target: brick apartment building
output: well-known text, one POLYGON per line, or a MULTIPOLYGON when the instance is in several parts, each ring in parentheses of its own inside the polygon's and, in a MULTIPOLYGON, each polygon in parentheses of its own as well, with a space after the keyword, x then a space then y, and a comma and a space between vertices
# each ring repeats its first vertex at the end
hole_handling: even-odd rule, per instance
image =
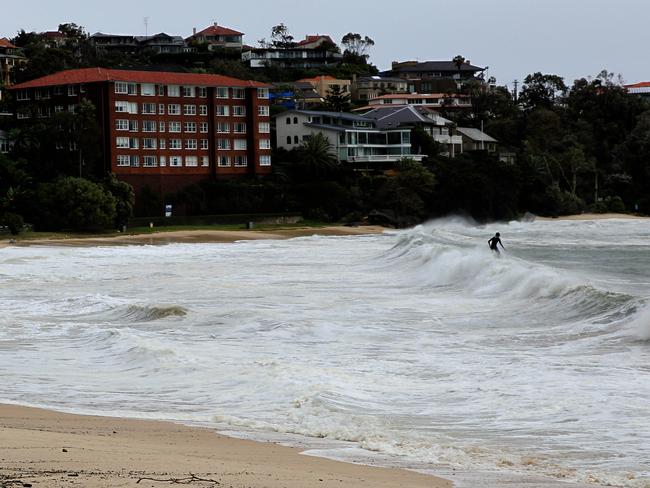
POLYGON ((271 172, 271 148, 268 86, 257 82, 241 80, 219 75, 118 70, 98 68, 87 68, 60 72, 14 86, 18 119, 49 116, 62 111, 74 112, 83 98, 95 104, 100 129, 104 169, 134 186, 137 196, 145 185, 164 195, 204 179, 245 175, 263 175, 271 172))

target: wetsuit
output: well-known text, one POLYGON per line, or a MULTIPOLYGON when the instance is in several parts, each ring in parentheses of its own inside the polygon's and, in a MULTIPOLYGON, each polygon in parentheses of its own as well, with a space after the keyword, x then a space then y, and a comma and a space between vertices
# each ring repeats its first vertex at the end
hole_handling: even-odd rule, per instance
POLYGON ((497 244, 501 244, 502 248, 503 247, 499 237, 494 236, 496 237, 491 238, 488 242, 491 250, 498 252, 500 252, 497 246, 497 244))

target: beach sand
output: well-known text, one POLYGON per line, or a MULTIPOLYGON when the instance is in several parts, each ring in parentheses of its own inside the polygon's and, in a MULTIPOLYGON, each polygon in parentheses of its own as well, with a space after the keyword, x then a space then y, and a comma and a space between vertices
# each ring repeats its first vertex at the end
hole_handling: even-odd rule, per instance
POLYGON ((153 231, 152 233, 116 235, 112 236, 87 236, 81 237, 38 239, 6 239, 0 240, 0 247, 5 247, 11 245, 17 246, 40 245, 75 246, 143 245, 159 245, 173 243, 218 243, 233 242, 241 240, 284 239, 304 236, 319 235, 338 236, 372 234, 382 233, 386 228, 379 226, 330 226, 321 228, 309 227, 279 228, 271 231, 259 230, 199 230, 177 231, 153 231))
POLYGON ((453 486, 450 481, 410 471, 364 466, 302 455, 299 449, 264 443, 224 437, 209 429, 189 427, 166 422, 65 414, 52 411, 12 405, 0 405, 0 487, 82 487, 89 488, 122 487, 148 487, 176 485, 173 481, 194 476, 208 481, 192 480, 187 486, 198 487, 266 488, 355 487, 445 488, 453 486))

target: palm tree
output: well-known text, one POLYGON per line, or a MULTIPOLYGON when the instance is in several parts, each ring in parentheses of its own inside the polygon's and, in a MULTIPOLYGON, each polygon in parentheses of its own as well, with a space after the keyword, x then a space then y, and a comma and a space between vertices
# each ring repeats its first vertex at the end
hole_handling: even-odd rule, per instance
POLYGON ((452 61, 456 66, 458 70, 458 78, 457 87, 458 91, 460 91, 461 83, 461 68, 465 63, 466 62, 465 58, 461 55, 456 55, 452 60, 452 61))
POLYGON ((339 165, 333 146, 329 140, 321 133, 317 133, 304 140, 298 149, 299 155, 299 163, 307 173, 315 176, 324 175, 336 169, 339 165))

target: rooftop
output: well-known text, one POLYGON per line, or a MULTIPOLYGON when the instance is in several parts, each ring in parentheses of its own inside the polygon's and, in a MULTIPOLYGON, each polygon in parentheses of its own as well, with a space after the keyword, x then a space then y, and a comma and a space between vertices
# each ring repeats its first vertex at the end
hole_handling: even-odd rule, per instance
POLYGON ((13 49, 17 49, 17 47, 11 43, 8 39, 4 38, 0 38, 0 47, 5 48, 13 49))
POLYGON ((487 134, 478 129, 474 128, 457 127, 456 131, 477 142, 487 142, 494 143, 498 141, 487 134))
MULTIPOLYGON (((432 71, 459 71, 458 66, 451 60, 449 61, 436 61, 414 62, 395 63, 391 70, 387 70, 390 72, 409 72, 432 71)), ((484 71, 485 69, 471 64, 468 62, 460 64, 460 71, 470 71, 475 72, 484 71)))
POLYGON ((290 113, 296 113, 308 116, 315 116, 328 117, 340 119, 353 121, 368 122, 368 119, 362 116, 350 113, 344 112, 317 111, 303 110, 291 110, 289 111, 281 113, 275 116, 278 117, 285 116, 290 113))
POLYGON ((297 46, 300 46, 316 42, 320 40, 327 41, 333 44, 335 43, 329 35, 307 35, 304 40, 297 42, 297 46))
POLYGON ((452 122, 434 112, 410 105, 399 105, 397 106, 381 106, 366 113, 362 116, 376 121, 378 126, 382 128, 387 127, 392 127, 400 125, 415 124, 432 124, 440 126, 453 124, 452 122))
POLYGON ((99 68, 88 68, 63 71, 13 86, 10 89, 21 89, 61 85, 117 81, 178 85, 215 86, 244 87, 269 87, 269 85, 253 81, 238 79, 220 75, 166 72, 158 71, 134 71, 99 68))
POLYGON ((194 34, 190 38, 198 36, 213 36, 224 35, 239 36, 244 34, 244 33, 222 26, 214 24, 194 34))

